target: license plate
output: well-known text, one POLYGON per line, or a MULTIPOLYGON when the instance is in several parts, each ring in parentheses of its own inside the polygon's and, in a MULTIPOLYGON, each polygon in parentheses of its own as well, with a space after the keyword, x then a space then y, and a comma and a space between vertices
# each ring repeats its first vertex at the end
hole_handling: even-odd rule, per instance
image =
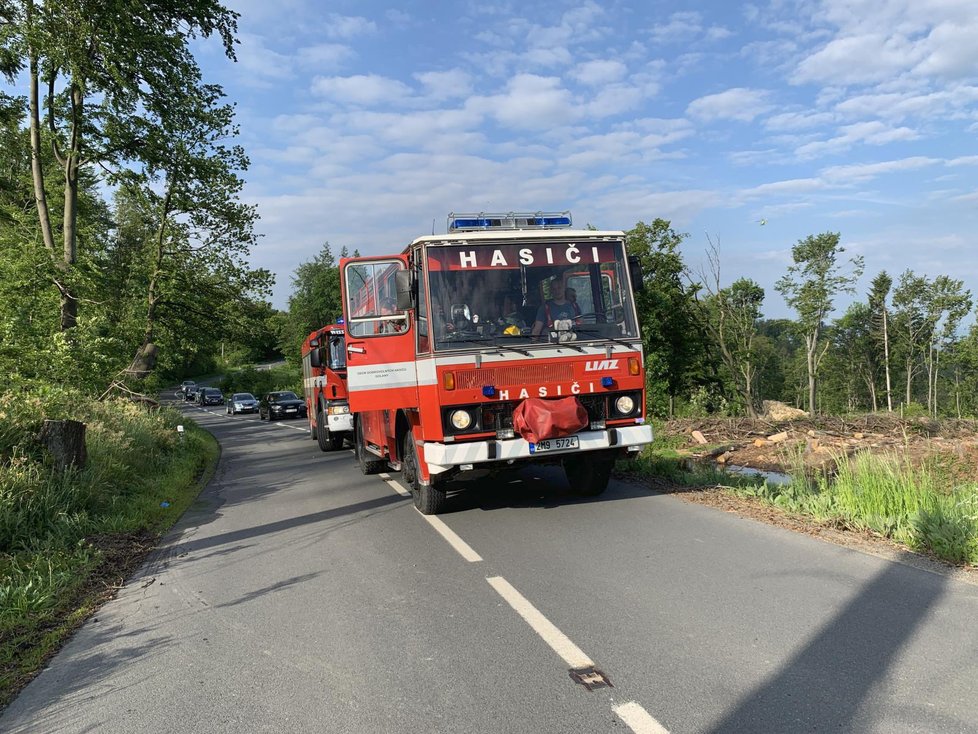
POLYGON ((579 438, 575 436, 558 438, 545 439, 531 446, 531 453, 535 453, 559 451, 579 449, 579 438))
POLYGON ((286 411, 292 413, 297 412, 297 408, 287 408, 286 411))

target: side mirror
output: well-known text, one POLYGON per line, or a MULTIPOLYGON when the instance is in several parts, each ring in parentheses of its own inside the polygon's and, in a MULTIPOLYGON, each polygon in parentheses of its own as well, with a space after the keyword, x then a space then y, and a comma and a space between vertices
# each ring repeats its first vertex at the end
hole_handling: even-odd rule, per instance
POLYGON ((317 347, 310 350, 310 363, 312 367, 316 368, 320 368, 322 365, 322 352, 321 348, 317 347))
POLYGON ((399 311, 404 311, 414 308, 414 286, 412 274, 411 270, 400 270, 395 273, 396 306, 399 311))
POLYGON ((644 277, 643 270, 639 256, 635 255, 629 255, 628 260, 631 286, 634 293, 644 292, 645 288, 644 277))

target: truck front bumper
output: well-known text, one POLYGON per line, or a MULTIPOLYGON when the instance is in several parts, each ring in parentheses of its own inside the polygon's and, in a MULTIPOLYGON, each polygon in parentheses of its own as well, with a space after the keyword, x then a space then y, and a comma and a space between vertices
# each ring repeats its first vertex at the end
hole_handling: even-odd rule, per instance
POLYGON ((353 432, 353 416, 349 413, 343 414, 332 414, 327 416, 327 424, 328 430, 332 433, 353 432))
POLYGON ((537 458, 543 460, 562 457, 572 454, 607 449, 621 449, 625 451, 638 451, 653 440, 652 428, 648 425, 635 425, 575 433, 579 440, 579 448, 574 450, 536 454, 530 451, 530 442, 520 438, 502 440, 496 439, 459 443, 424 442, 423 447, 425 460, 430 474, 435 475, 466 465, 497 463, 511 463, 518 460, 537 458))

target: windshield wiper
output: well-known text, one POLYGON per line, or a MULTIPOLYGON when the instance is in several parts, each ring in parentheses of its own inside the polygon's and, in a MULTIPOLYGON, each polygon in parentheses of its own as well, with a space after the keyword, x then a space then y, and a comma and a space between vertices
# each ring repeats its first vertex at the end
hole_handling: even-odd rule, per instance
POLYGON ((504 344, 500 344, 497 336, 491 337, 462 337, 442 342, 442 345, 449 344, 454 344, 467 342, 476 343, 490 343, 495 347, 511 351, 530 357, 532 355, 529 351, 504 344))
POLYGON ((598 338, 610 341, 623 346, 634 351, 635 347, 633 345, 616 338, 602 334, 596 330, 576 329, 577 333, 587 334, 591 334, 598 338))

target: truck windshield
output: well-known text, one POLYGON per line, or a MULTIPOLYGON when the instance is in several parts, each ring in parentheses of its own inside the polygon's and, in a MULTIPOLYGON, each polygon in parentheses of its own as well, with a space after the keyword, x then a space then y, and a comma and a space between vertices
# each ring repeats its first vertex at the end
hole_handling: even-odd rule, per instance
POLYGON ((585 240, 510 243, 472 243, 430 246, 426 252, 433 332, 436 350, 470 348, 474 345, 507 345, 633 338, 638 336, 622 241, 585 240))

